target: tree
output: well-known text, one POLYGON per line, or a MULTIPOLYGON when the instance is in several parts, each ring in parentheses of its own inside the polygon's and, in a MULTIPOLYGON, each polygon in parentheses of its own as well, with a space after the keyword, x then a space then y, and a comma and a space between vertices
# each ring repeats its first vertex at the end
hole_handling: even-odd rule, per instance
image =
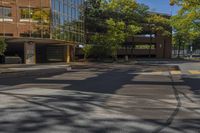
POLYGON ((104 21, 101 23, 105 25, 106 29, 105 31, 101 32, 104 37, 100 37, 105 40, 105 44, 110 48, 111 52, 111 55, 116 61, 117 57, 117 52, 120 47, 123 46, 128 38, 129 37, 135 35, 135 34, 140 32, 142 29, 136 21, 136 20, 132 19, 134 18, 134 13, 136 10, 138 5, 137 5, 136 1, 132 0, 112 0, 108 1, 103 1, 100 6, 101 6, 102 12, 104 12, 103 18, 104 16, 104 21))
POLYGON ((194 42, 194 47, 193 47, 195 50, 200 49, 200 39, 198 39, 194 40, 193 44, 194 42))
POLYGON ((92 47, 91 45, 85 44, 87 45, 84 45, 83 49, 84 57, 85 62, 90 54, 92 47))
POLYGON ((0 38, 0 55, 3 55, 5 51, 7 46, 4 38, 0 38))
POLYGON ((114 21, 111 17, 110 19, 109 19, 106 21, 108 29, 107 33, 105 35, 104 39, 106 40, 106 44, 107 44, 111 51, 111 54, 114 59, 117 60, 117 52, 120 46, 121 45, 122 45, 125 40, 125 32, 124 34, 125 27, 125 23, 121 21, 119 22, 114 21))
POLYGON ((200 34, 200 11, 199 13, 200 5, 200 1, 198 0, 171 0, 171 5, 175 5, 175 4, 179 6, 180 7, 180 11, 179 9, 178 14, 172 17, 172 24, 174 28, 175 28, 177 32, 186 33, 188 34, 188 39, 192 41, 198 38, 199 38, 200 34))
POLYGON ((92 39, 91 35, 98 33, 102 33, 106 32, 106 27, 104 18, 105 10, 102 9, 102 4, 104 0, 86 0, 85 3, 85 21, 86 37, 86 43, 93 43, 91 39, 92 39))
POLYGON ((50 37, 50 9, 46 8, 41 9, 43 10, 39 9, 35 9, 32 14, 32 20, 36 21, 37 23, 38 24, 34 25, 34 32, 32 34, 38 37, 38 36, 43 38, 47 38, 50 37))
POLYGON ((184 51, 186 47, 189 43, 189 41, 187 39, 187 34, 179 32, 174 32, 173 36, 173 40, 174 48, 177 49, 178 49, 178 54, 177 52, 178 58, 180 58, 180 54, 181 48, 181 46, 184 51))
POLYGON ((92 42, 96 43, 95 44, 95 46, 94 44, 91 50, 91 55, 92 55, 96 58, 101 59, 107 57, 109 57, 111 55, 110 48, 108 44, 109 43, 107 38, 108 38, 105 34, 99 33, 94 33, 96 34, 91 37, 92 42))
MULTIPOLYGON (((170 19, 162 15, 156 14, 149 14, 147 18, 146 18, 148 26, 148 27, 150 34, 150 42, 149 53, 149 57, 151 57, 151 52, 153 41, 153 34, 155 37, 157 33, 158 33, 164 37, 171 36, 171 30, 170 23, 170 19)), ((165 43, 164 46, 165 48, 165 43)))
POLYGON ((139 4, 134 0, 86 0, 87 5, 86 12, 86 25, 87 35, 90 44, 99 44, 106 47, 106 48, 110 48, 111 54, 114 59, 116 60, 118 48, 123 47, 128 48, 128 46, 132 46, 132 53, 133 55, 133 50, 135 46, 134 41, 134 37, 137 33, 145 32, 148 23, 148 25, 151 32, 151 43, 153 37, 152 37, 155 32, 161 32, 163 36, 167 36, 171 34, 170 32, 171 30, 169 24, 169 18, 164 17, 161 15, 154 15, 149 13, 149 7, 143 4, 139 4), (95 37, 91 37, 92 34, 95 37))
MULTIPOLYGON (((133 14, 134 17, 131 17, 142 27, 143 27, 141 31, 140 30, 140 34, 142 31, 143 33, 145 29, 143 24, 146 23, 146 18, 148 17, 149 13, 149 8, 148 6, 144 4, 139 4, 138 2, 137 7, 137 8, 133 14)), ((136 43, 134 41, 135 37, 134 39, 134 35, 132 36, 131 36, 129 45, 131 45, 131 53, 133 59, 133 57, 136 45, 136 43)))
MULTIPOLYGON (((170 3, 173 7, 173 5, 177 5, 181 8, 180 9, 177 14, 178 15, 173 16, 171 20, 172 21, 171 25, 172 24, 174 31, 174 36, 176 44, 178 44, 178 58, 180 55, 180 49, 182 46, 184 50, 186 44, 191 46, 192 45, 196 45, 199 44, 194 42, 199 39, 200 33, 200 11, 199 13, 200 5, 200 1, 198 0, 171 0, 170 3)), ((195 47, 197 46, 193 46, 195 47)))
POLYGON ((200 4, 200 1, 198 0, 170 0, 170 4, 171 6, 175 5, 175 4, 184 8, 189 8, 193 6, 196 6, 200 4))

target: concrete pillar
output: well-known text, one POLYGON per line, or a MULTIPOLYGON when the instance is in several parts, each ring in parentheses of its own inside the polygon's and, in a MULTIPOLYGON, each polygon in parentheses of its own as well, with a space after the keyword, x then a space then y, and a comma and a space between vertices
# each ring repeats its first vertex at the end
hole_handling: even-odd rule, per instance
POLYGON ((163 41, 164 39, 160 34, 162 33, 158 33, 158 35, 156 37, 156 58, 164 58, 163 55, 164 57, 163 53, 164 47, 163 43, 165 42, 163 41))
POLYGON ((166 37, 165 40, 165 50, 164 48, 165 52, 165 58, 171 58, 172 54, 172 37, 166 37))
POLYGON ((70 47, 71 46, 67 45, 66 56, 66 62, 69 63, 70 63, 70 47))
POLYGON ((71 46, 71 51, 70 49, 71 57, 70 56, 71 60, 71 61, 75 61, 75 46, 71 46))
POLYGON ((25 64, 36 64, 36 52, 35 43, 31 42, 25 42, 24 45, 24 56, 25 60, 24 58, 25 64))

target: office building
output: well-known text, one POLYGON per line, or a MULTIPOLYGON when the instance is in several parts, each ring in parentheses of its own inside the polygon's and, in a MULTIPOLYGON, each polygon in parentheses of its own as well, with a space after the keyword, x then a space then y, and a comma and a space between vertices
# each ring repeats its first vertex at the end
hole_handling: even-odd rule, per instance
POLYGON ((74 57, 74 52, 75 46, 84 43, 84 0, 0 0, 0 37, 6 38, 7 49, 4 56, 19 56, 22 60, 23 63, 30 64, 40 63, 55 62, 70 62, 74 57))

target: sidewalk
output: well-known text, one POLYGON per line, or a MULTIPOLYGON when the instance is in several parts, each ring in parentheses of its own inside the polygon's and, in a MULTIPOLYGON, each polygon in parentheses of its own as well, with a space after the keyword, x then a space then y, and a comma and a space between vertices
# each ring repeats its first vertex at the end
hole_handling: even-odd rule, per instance
POLYGON ((198 63, 187 63, 179 64, 179 67, 183 74, 189 74, 187 73, 194 75, 200 75, 200 62, 198 63))
POLYGON ((41 75, 42 73, 46 73, 55 72, 57 70, 70 70, 71 68, 69 64, 60 63, 58 64, 38 64, 34 65, 18 64, 6 64, 0 65, 0 77, 3 76, 10 75, 14 76, 13 75, 21 76, 24 75, 22 76, 29 75, 27 76, 37 75, 41 75))

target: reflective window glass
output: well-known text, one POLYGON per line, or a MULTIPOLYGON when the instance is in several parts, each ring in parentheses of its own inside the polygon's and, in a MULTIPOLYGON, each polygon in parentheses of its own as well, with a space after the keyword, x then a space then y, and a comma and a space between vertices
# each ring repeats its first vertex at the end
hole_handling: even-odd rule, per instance
POLYGON ((11 8, 10 7, 6 7, 0 6, 0 18, 11 18, 12 16, 11 8))

